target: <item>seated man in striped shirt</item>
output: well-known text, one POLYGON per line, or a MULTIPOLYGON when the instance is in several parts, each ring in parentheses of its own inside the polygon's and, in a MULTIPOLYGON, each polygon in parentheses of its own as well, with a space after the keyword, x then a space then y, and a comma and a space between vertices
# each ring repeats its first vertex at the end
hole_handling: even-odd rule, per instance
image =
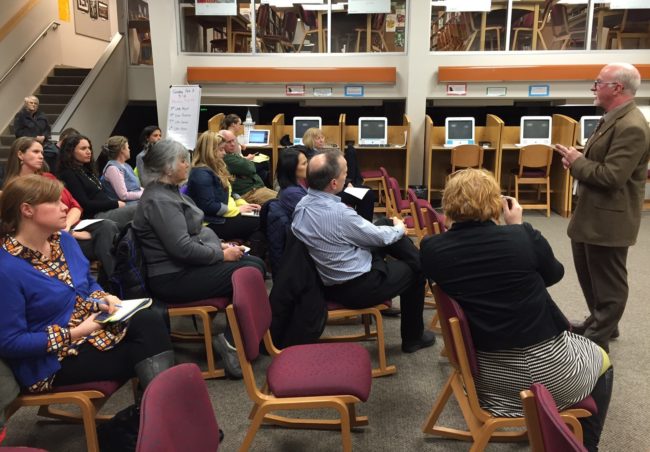
POLYGON ((347 174, 347 165, 343 155, 338 149, 317 154, 310 160, 307 173, 308 193, 296 206, 291 229, 296 237, 306 245, 324 285, 326 297, 350 308, 362 308, 375 305, 400 295, 402 351, 411 353, 434 344, 435 336, 423 326, 424 278, 421 272, 417 247, 405 236, 405 227, 402 221, 396 218, 385 221, 383 225, 375 225, 357 214, 354 209, 347 207, 336 195, 343 190, 347 174), (393 256, 394 260, 384 261, 386 254, 393 256))

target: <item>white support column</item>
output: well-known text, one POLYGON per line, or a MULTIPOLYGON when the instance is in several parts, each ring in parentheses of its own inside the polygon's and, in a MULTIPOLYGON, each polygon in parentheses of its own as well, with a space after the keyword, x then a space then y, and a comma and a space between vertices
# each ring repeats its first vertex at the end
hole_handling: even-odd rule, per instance
POLYGON ((421 184, 423 179, 424 138, 426 107, 426 97, 433 83, 432 74, 438 73, 434 68, 426 63, 431 61, 429 54, 430 14, 430 2, 421 0, 410 0, 407 18, 408 24, 407 36, 408 62, 408 68, 406 76, 406 112, 411 122, 411 138, 409 178, 409 184, 421 184))

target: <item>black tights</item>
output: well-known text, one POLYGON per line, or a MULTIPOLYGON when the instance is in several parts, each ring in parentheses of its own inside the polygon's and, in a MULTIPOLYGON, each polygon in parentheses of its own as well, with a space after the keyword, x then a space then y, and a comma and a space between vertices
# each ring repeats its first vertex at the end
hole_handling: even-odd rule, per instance
POLYGON ((61 368, 56 374, 54 381, 54 386, 62 386, 102 380, 126 380, 135 376, 134 368, 137 363, 163 352, 172 349, 169 333, 160 314, 149 309, 138 312, 130 319, 126 336, 110 350, 100 351, 87 342, 82 345, 77 356, 68 356, 61 363, 61 368))
POLYGON ((579 419, 583 429, 584 445, 588 451, 593 452, 598 451, 598 445, 607 414, 613 386, 614 376, 613 367, 610 367, 598 380, 591 394, 597 406, 598 412, 589 417, 579 419))

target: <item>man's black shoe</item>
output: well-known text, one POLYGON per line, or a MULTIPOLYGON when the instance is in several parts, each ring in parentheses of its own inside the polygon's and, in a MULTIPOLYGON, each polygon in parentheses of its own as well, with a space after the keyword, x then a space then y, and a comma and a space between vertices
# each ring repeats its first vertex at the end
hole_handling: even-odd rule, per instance
POLYGON ((420 339, 414 341, 402 342, 402 351, 405 353, 412 353, 424 348, 432 346, 435 342, 435 334, 431 331, 425 329, 420 339))

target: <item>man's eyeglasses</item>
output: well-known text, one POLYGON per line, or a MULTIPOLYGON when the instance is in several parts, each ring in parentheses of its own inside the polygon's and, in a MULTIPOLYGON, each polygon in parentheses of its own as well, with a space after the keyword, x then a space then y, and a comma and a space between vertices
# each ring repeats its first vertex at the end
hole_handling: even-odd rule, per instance
POLYGON ((605 82, 601 80, 595 80, 593 84, 593 88, 595 89, 599 89, 600 86, 607 85, 618 85, 621 83, 617 82, 605 82))

